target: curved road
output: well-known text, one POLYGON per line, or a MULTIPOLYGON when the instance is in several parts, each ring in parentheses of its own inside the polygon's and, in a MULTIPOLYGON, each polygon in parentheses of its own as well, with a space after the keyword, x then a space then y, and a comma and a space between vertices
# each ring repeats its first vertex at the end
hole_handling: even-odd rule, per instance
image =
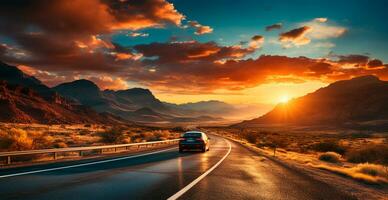
POLYGON ((305 175, 257 155, 239 144, 211 135, 211 151, 204 153, 186 153, 180 154, 175 147, 146 155, 121 157, 115 159, 109 158, 103 161, 79 161, 51 164, 13 169, 6 169, 0 170, 0 199, 119 199, 167 199, 171 197, 179 197, 179 199, 215 199, 219 200, 236 199, 294 199, 298 200, 317 199, 343 200, 352 198, 330 186, 312 179, 305 175), (57 167, 62 167, 56 170, 46 171, 57 167), (37 170, 44 170, 36 173, 30 173, 37 170))

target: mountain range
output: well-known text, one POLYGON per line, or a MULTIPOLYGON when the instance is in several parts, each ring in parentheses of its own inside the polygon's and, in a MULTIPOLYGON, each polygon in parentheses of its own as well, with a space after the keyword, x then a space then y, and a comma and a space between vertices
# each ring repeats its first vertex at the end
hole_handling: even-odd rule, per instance
POLYGON ((377 76, 369 75, 354 78, 349 80, 344 80, 335 82, 326 87, 321 88, 314 92, 298 98, 293 99, 286 103, 277 104, 274 109, 260 117, 234 125, 242 127, 257 126, 273 124, 311 125, 328 125, 355 128, 388 128, 388 82, 380 80, 377 76))
POLYGON ((223 116, 232 118, 246 108, 241 109, 233 105, 218 101, 204 101, 195 103, 179 104, 175 104, 163 102, 156 98, 150 90, 142 88, 133 88, 125 90, 101 90, 96 84, 91 81, 83 79, 60 84, 52 88, 45 85, 35 77, 28 75, 24 73, 16 67, 4 63, 0 63, 0 79, 1 83, 0 98, 0 109, 4 110, 0 117, 0 121, 7 122, 65 123, 87 123, 98 122, 114 123, 143 122, 149 123, 174 122, 218 122, 227 120, 223 116))
POLYGON ((98 113, 86 106, 74 104, 74 102, 63 97, 48 87, 43 84, 37 79, 24 73, 16 67, 10 66, 4 63, 0 63, 0 121, 3 122, 28 123, 129 123, 129 122, 106 112, 98 113))

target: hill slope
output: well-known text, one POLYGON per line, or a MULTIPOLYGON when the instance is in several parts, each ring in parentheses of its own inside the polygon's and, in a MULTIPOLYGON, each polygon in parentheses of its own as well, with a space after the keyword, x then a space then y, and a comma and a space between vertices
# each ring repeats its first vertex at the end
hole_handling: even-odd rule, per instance
POLYGON ((286 123, 302 125, 330 125, 343 126, 351 124, 364 123, 376 120, 383 121, 388 119, 388 82, 379 80, 376 76, 362 76, 350 80, 338 81, 307 95, 292 100, 284 104, 278 104, 273 110, 258 118, 237 124, 236 126, 249 126, 261 124, 279 124, 286 123))
POLYGON ((0 122, 7 122, 30 123, 116 123, 127 122, 119 118, 106 113, 99 114, 86 106, 81 105, 77 105, 73 102, 63 97, 43 84, 37 78, 25 74, 17 68, 0 62, 0 122))

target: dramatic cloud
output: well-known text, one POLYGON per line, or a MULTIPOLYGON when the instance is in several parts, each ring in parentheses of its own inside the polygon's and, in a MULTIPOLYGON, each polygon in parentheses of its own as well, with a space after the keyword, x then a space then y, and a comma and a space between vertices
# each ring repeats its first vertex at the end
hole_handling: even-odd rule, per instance
MULTIPOLYGON (((279 40, 283 45, 283 47, 288 48, 295 46, 300 46, 309 44, 313 40, 311 39, 321 40, 339 37, 343 35, 348 31, 345 27, 338 26, 327 23, 328 19, 326 18, 316 18, 308 22, 300 23, 301 28, 297 28, 279 35, 279 40)), ((321 43, 316 43, 316 47, 320 47, 329 48, 334 46, 334 43, 324 42, 319 42, 321 43)))
MULTIPOLYGON (((191 94, 196 93, 211 93, 220 89, 232 91, 241 90, 252 87, 271 82, 289 82, 298 83, 310 80, 318 80, 330 82, 362 75, 373 74, 388 78, 388 72, 386 67, 371 68, 369 65, 381 65, 376 61, 367 57, 363 60, 359 60, 353 55, 337 55, 331 59, 314 59, 303 57, 293 57, 270 55, 263 55, 255 59, 245 59, 243 58, 253 52, 251 48, 243 48, 239 46, 220 46, 215 43, 202 43, 194 41, 186 42, 154 43, 134 46, 134 50, 144 55, 143 66, 137 70, 127 75, 126 78, 156 90, 170 92, 191 94), (349 62, 358 64, 358 68, 348 68, 349 62)), ((261 36, 256 36, 253 39, 261 40, 261 36)))
POLYGON ((183 42, 157 43, 146 44, 142 45, 137 45, 133 48, 140 53, 145 57, 150 58, 143 61, 146 63, 186 63, 186 64, 194 62, 213 62, 218 60, 227 59, 237 59, 245 57, 245 56, 254 52, 254 50, 249 48, 243 48, 240 46, 220 46, 213 42, 202 43, 195 41, 187 41, 183 42))
MULTIPOLYGON (((5 0, 0 2, 0 35, 13 42, 6 45, 9 49, 1 48, 0 53, 0 59, 6 62, 37 67, 43 70, 59 71, 63 70, 100 71, 117 71, 138 60, 141 55, 128 52, 117 52, 111 41, 110 35, 121 30, 137 30, 147 28, 160 28, 169 25, 180 26, 184 16, 176 10, 172 4, 164 0, 125 1, 101 0, 76 0, 72 1, 62 0, 53 1, 35 0, 5 0)), ((131 36, 146 36, 136 33, 131 36)))
MULTIPOLYGON (((264 55, 253 59, 254 52, 264 44, 264 37, 260 35, 253 36, 246 44, 225 46, 212 42, 200 42, 191 40, 191 35, 188 41, 174 40, 165 43, 157 42, 126 47, 111 42, 117 32, 133 37, 143 37, 148 36, 141 30, 147 28, 160 28, 171 26, 182 28, 183 15, 176 10, 172 4, 164 0, 126 1, 100 0, 76 0, 72 1, 62 0, 53 1, 35 0, 5 0, 0 2, 0 38, 5 38, 0 47, 0 61, 18 65, 24 71, 37 77, 50 86, 63 82, 83 78, 95 81, 102 89, 125 89, 129 81, 154 89, 180 93, 211 93, 217 90, 237 91, 270 82, 300 82, 311 80, 331 81, 360 75, 375 74, 388 80, 387 64, 379 60, 362 55, 334 55, 330 58, 318 59, 269 55, 264 55)), ((311 38, 319 40, 341 36, 346 32, 345 28, 330 24, 327 19, 319 18, 279 35, 279 40, 285 47, 300 46, 310 43, 311 38)), ((197 35, 212 33, 212 28, 190 20, 188 25, 195 29, 197 35)), ((268 31, 281 28, 281 23, 267 27, 268 31)), ((319 41, 321 45, 332 46, 328 41, 319 41)))
POLYGON ((260 35, 256 35, 252 37, 250 43, 249 42, 249 47, 255 49, 261 48, 262 44, 263 46, 264 41, 264 37, 260 35))
POLYGON ((310 30, 311 32, 311 27, 307 26, 305 26, 291 30, 287 32, 281 33, 279 36, 279 41, 283 43, 286 48, 293 46, 291 45, 299 46, 304 45, 310 43, 310 39, 306 37, 306 35, 310 30))
POLYGON ((281 24, 283 23, 278 23, 271 25, 266 27, 266 29, 265 27, 266 31, 269 31, 277 29, 281 29, 283 25, 281 24))
POLYGON ((337 62, 341 64, 356 64, 358 66, 364 66, 368 63, 369 57, 370 56, 354 54, 349 54, 351 55, 333 55, 333 57, 337 57, 338 59, 338 61, 337 62))
POLYGON ((213 29, 209 26, 205 26, 200 24, 196 21, 189 21, 189 24, 190 26, 195 28, 196 29, 195 34, 197 35, 201 35, 211 33, 213 32, 213 29))
POLYGON ((328 19, 326 18, 317 18, 309 22, 303 23, 300 25, 311 27, 311 31, 308 33, 307 37, 311 38, 312 39, 322 39, 335 38, 339 37, 343 35, 347 32, 347 28, 336 25, 333 25, 329 23, 327 23, 328 19))
POLYGON ((88 77, 87 79, 91 81, 92 81, 98 85, 100 89, 104 90, 108 89, 113 90, 118 90, 127 89, 128 87, 128 85, 126 81, 125 81, 121 78, 112 78, 112 76, 100 76, 98 77, 88 77))
POLYGON ((383 67, 384 65, 382 61, 377 59, 372 59, 374 60, 370 60, 367 65, 368 65, 369 68, 372 68, 383 67))

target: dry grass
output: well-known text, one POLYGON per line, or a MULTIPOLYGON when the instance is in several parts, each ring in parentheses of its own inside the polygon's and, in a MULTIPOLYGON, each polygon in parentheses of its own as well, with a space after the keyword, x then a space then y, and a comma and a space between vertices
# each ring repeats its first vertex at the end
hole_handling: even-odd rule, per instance
POLYGON ((368 146, 348 153, 347 156, 347 160, 354 163, 367 163, 365 162, 374 163, 388 165, 388 145, 375 145, 373 146, 368 146))
POLYGON ((27 150, 43 148, 49 146, 51 146, 53 141, 52 137, 42 132, 34 131, 27 131, 22 129, 12 128, 11 129, 4 131, 3 129, 0 133, 0 148, 4 149, 13 150, 27 150))
POLYGON ((58 148, 82 146, 88 146, 110 144, 143 142, 150 141, 171 139, 179 137, 180 131, 166 128, 138 127, 128 126, 112 127, 95 124, 57 125, 27 124, 22 124, 0 123, 0 151, 27 150, 35 149, 58 148))
POLYGON ((330 171, 347 176, 366 183, 371 184, 387 184, 388 182, 388 171, 386 166, 379 165, 375 164, 363 163, 364 164, 359 164, 353 167, 346 168, 339 166, 334 166, 319 164, 321 165, 311 165, 314 167, 330 171))
POLYGON ((310 130, 308 129, 298 130, 290 128, 277 129, 249 128, 244 129, 230 128, 207 128, 207 131, 235 139, 254 147, 265 154, 273 156, 276 147, 276 157, 286 160, 290 160, 300 164, 330 171, 347 176, 366 183, 373 184, 388 184, 388 179, 387 175, 388 171, 388 133, 380 133, 367 131, 363 132, 348 130, 310 130))

